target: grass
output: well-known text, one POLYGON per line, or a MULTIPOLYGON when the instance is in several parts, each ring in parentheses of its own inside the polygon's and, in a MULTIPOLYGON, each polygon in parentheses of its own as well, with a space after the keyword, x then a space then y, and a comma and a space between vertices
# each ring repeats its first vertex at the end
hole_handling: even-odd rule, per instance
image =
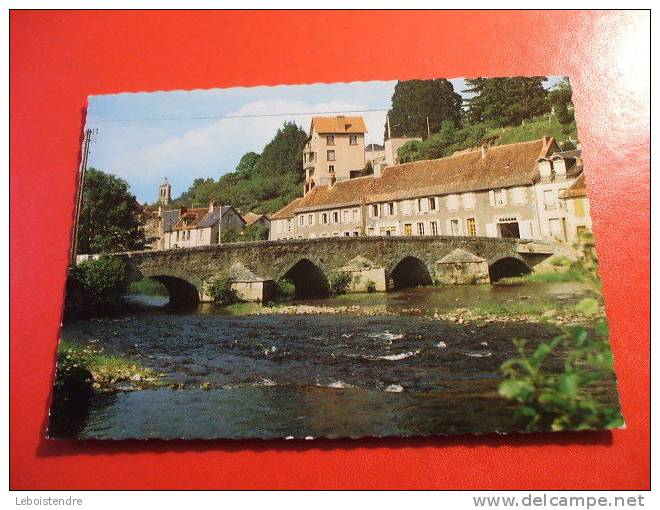
POLYGON ((511 285, 527 283, 554 283, 577 282, 586 282, 586 275, 581 271, 571 267, 569 270, 561 272, 559 271, 555 271, 532 273, 522 276, 504 278, 497 282, 500 285, 511 285))
POLYGON ((148 278, 144 278, 130 283, 128 293, 133 294, 153 295, 160 296, 167 296, 168 292, 165 286, 158 281, 148 278))
POLYGON ((575 122, 571 123, 567 129, 558 122, 555 117, 551 117, 551 121, 547 122, 549 117, 545 116, 525 121, 525 125, 501 128, 492 128, 487 131, 486 138, 498 136, 497 144, 500 145, 523 142, 542 138, 544 136, 553 136, 560 144, 569 139, 569 136, 574 140, 578 139, 575 122), (566 129, 567 135, 562 131, 566 129))
POLYGON ((122 356, 105 354, 101 349, 82 345, 62 339, 58 347, 58 376, 61 369, 69 367, 80 367, 90 372, 97 388, 106 388, 118 382, 127 381, 134 383, 154 383, 159 376, 152 369, 141 366, 135 360, 122 356))

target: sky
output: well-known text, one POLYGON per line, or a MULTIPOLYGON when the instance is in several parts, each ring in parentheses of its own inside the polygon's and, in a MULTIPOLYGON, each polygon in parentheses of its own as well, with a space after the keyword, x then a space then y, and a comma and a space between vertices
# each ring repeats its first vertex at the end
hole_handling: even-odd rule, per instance
MULTIPOLYGON (((396 81, 364 82, 219 89, 101 95, 89 97, 86 127, 98 130, 90 149, 88 165, 124 178, 140 203, 156 201, 160 184, 166 176, 172 187, 172 197, 178 197, 197 178, 216 178, 234 170, 241 157, 250 150, 259 153, 285 121, 293 121, 308 132, 312 116, 326 114, 362 115, 367 125, 366 143, 383 143, 384 125, 396 81)), ((464 79, 452 79, 455 91, 462 93, 465 88, 464 79)), ((546 84, 549 89, 560 78, 550 78, 546 84)))

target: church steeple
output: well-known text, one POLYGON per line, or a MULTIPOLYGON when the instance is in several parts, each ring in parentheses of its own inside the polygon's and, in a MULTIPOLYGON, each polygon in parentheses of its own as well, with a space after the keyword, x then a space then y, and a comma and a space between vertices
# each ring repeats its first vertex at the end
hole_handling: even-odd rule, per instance
POLYGON ((168 181, 166 177, 163 182, 159 188, 159 196, 158 203, 161 205, 168 205, 171 200, 171 186, 168 181))

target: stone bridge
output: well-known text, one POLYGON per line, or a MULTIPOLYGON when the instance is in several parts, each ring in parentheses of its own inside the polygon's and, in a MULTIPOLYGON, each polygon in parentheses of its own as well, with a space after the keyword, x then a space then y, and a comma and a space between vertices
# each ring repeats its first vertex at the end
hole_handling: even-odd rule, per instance
POLYGON ((209 287, 217 277, 228 276, 235 290, 246 300, 265 301, 269 299, 275 281, 285 278, 294 283, 297 297, 316 296, 327 294, 331 281, 340 273, 350 274, 349 291, 384 291, 395 288, 436 283, 441 284, 488 283, 504 277, 530 273, 535 265, 553 254, 553 246, 548 243, 498 238, 429 236, 425 237, 344 237, 223 244, 192 248, 118 253, 130 266, 133 279, 152 278, 167 286, 171 304, 185 304, 210 300, 209 287))

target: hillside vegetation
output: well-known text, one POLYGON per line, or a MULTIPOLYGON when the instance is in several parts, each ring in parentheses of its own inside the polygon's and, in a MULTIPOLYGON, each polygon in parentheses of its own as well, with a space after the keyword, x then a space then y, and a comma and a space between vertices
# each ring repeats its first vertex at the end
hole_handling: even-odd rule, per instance
MULTIPOLYGON (((461 108, 460 96, 453 91, 452 84, 446 80, 414 80, 397 83, 388 115, 393 136, 426 136, 427 125, 431 127, 432 135, 421 141, 411 141, 399 149, 398 154, 401 162, 441 158, 462 150, 478 147, 482 144, 509 144, 539 139, 544 136, 553 136, 565 150, 573 148, 578 139, 574 118, 570 84, 565 80, 549 91, 543 89, 542 84, 546 77, 468 79, 469 90, 476 94, 467 101, 466 110, 461 108)), ((235 170, 216 179, 196 179, 188 190, 175 200, 173 206, 206 206, 212 199, 223 205, 230 205, 242 212, 274 213, 296 197, 302 196, 304 173, 302 162, 302 151, 307 135, 303 129, 293 123, 285 122, 261 153, 249 152, 242 157, 235 170)))

